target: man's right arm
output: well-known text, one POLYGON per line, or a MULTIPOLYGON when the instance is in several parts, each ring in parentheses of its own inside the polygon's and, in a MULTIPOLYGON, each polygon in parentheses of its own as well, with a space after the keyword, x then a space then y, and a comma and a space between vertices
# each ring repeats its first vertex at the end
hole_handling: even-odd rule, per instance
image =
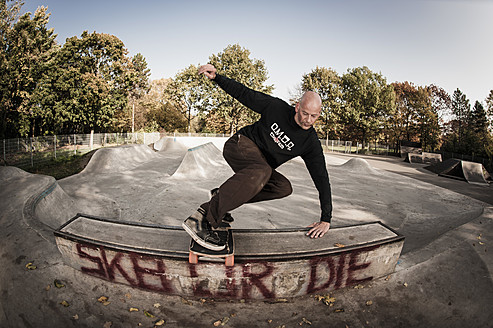
POLYGON ((258 113, 262 113, 272 100, 276 99, 276 98, 261 92, 253 90, 234 80, 217 74, 215 67, 213 65, 207 64, 199 68, 199 74, 203 74, 212 80, 213 80, 227 93, 247 107, 258 113))

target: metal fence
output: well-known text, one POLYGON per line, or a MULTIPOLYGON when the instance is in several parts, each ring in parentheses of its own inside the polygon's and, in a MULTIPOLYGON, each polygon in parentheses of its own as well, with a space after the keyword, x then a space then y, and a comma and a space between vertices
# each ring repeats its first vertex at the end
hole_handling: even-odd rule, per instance
POLYGON ((352 153, 357 154, 361 153, 370 154, 386 155, 387 156, 391 154, 396 154, 395 149, 391 147, 387 144, 377 143, 378 142, 371 143, 367 143, 363 148, 363 144, 358 142, 354 143, 351 141, 335 140, 319 139, 324 149, 324 151, 331 152, 352 153))
POLYGON ((162 135, 158 132, 153 133, 117 133, 79 134, 38 137, 7 139, 2 140, 2 157, 3 165, 15 166, 21 168, 25 168, 48 163, 75 155, 83 154, 95 149, 103 147, 116 146, 126 144, 150 144, 160 139, 162 135))
MULTIPOLYGON (((157 132, 149 133, 141 132, 137 133, 115 133, 81 134, 63 135, 39 137, 8 139, 2 140, 0 145, 3 151, 2 156, 2 165, 16 166, 20 168, 25 168, 45 164, 74 155, 81 155, 97 148, 130 144, 151 144, 165 136, 182 137, 186 136, 195 137, 228 137, 228 134, 199 133, 161 133, 157 132)), ((361 143, 351 141, 320 139, 325 152, 335 152, 360 154, 358 153, 385 155, 398 155, 395 149, 386 144, 374 142, 367 143, 364 148, 361 143)), ((436 152, 442 154, 442 159, 455 158, 482 163, 489 172, 493 172, 493 165, 490 159, 446 152, 436 152)))

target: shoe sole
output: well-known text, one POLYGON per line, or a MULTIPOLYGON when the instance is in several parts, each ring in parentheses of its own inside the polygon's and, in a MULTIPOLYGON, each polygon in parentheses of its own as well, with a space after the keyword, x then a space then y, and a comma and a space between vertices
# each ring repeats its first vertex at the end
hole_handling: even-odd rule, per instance
POLYGON ((226 245, 220 246, 215 245, 207 243, 202 239, 192 230, 183 221, 182 226, 187 233, 191 236, 193 240, 203 247, 214 251, 220 251, 225 249, 226 245))

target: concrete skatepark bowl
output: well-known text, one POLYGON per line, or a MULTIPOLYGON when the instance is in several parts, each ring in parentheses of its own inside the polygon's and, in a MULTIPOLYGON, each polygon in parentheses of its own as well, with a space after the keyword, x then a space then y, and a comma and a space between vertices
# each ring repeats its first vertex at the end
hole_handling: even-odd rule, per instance
MULTIPOLYGON (((334 216, 330 234, 317 241, 317 250, 311 248, 303 227, 317 220, 319 215, 318 195, 301 160, 291 161, 278 168, 293 184, 294 194, 282 200, 246 205, 234 211, 238 261, 231 270, 218 263, 205 263, 201 266, 188 266, 186 259, 188 238, 176 227, 208 197, 208 192, 230 176, 232 172, 220 155, 224 138, 165 138, 153 146, 156 151, 145 145, 102 149, 96 152, 84 172, 58 181, 50 177, 30 174, 12 167, 0 167, 1 192, 2 248, 0 326, 13 327, 35 326, 40 323, 54 327, 101 327, 108 322, 117 327, 152 326, 162 317, 170 327, 211 326, 216 322, 235 327, 258 326, 298 326, 307 322, 316 327, 339 326, 367 326, 390 327, 402 326, 487 327, 491 322, 493 261, 487 247, 492 239, 492 204, 391 171, 403 170, 420 178, 422 173, 420 164, 403 164, 380 158, 373 159, 331 154, 326 155, 333 190, 334 216), (286 254, 287 258, 274 258, 277 252, 253 258, 249 249, 240 250, 256 233, 255 240, 272 243, 286 254), (331 291, 333 308, 306 294, 321 294, 331 291), (160 239, 154 232, 168 226, 172 237, 160 239), (102 305, 96 300, 103 295, 109 296, 112 304, 102 305), (53 279, 63 280, 65 287, 60 289, 53 286, 53 279), (26 270, 27 263, 35 263, 36 270, 26 270), (128 308, 139 308, 140 317, 128 308), (323 253, 315 254, 322 242, 323 253), (59 305, 65 299, 71 306, 59 305), (237 299, 233 303, 222 299, 237 299)), ((471 186, 467 188, 484 188, 484 193, 492 193, 488 186, 471 186)))

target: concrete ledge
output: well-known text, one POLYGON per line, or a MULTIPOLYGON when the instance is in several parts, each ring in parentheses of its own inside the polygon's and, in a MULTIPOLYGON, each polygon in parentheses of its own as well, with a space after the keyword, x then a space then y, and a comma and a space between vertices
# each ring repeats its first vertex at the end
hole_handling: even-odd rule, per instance
POLYGON ((66 263, 76 269, 86 273, 109 281, 149 290, 189 297, 209 297, 239 299, 265 299, 294 297, 331 290, 368 281, 394 272, 405 238, 379 222, 332 229, 330 234, 320 239, 311 239, 305 236, 307 229, 261 230, 234 230, 236 247, 235 266, 227 268, 224 263, 210 262, 188 263, 188 253, 189 237, 181 228, 117 221, 80 214, 55 231, 56 243, 66 263))

